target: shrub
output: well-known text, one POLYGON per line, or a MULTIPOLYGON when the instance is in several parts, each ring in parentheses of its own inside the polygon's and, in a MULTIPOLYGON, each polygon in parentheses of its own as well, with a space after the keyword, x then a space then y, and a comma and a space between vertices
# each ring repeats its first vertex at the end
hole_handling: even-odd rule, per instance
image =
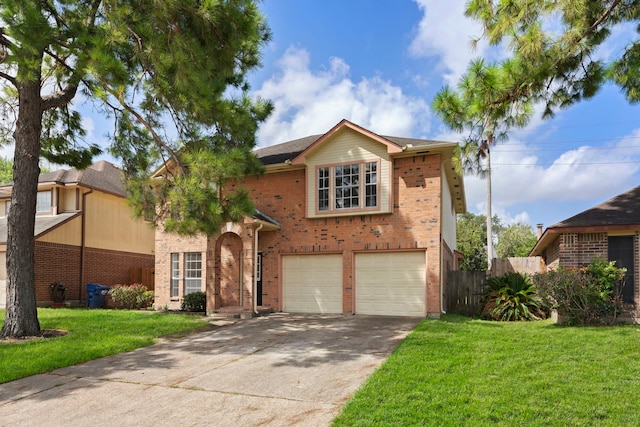
POLYGON ((543 300, 538 295, 536 288, 531 279, 528 275, 519 273, 507 273, 505 275, 488 279, 486 283, 483 292, 484 308, 483 306, 483 317, 501 321, 536 320, 547 318, 547 311, 543 300))
POLYGON ((185 311, 196 312, 204 312, 206 309, 206 292, 196 292, 190 293, 184 296, 181 306, 181 310, 185 311))
POLYGON ((561 269, 533 276, 542 297, 548 301, 559 313, 568 317, 568 323, 583 325, 610 323, 615 323, 617 316, 622 311, 622 298, 621 291, 626 268, 615 268, 615 261, 609 262, 599 259, 593 259, 588 267, 577 269, 561 269))
POLYGON ((146 286, 139 284, 135 284, 131 285, 116 285, 109 290, 109 293, 116 308, 129 309, 135 309, 146 308, 152 305, 154 300, 154 292, 147 290, 146 286))

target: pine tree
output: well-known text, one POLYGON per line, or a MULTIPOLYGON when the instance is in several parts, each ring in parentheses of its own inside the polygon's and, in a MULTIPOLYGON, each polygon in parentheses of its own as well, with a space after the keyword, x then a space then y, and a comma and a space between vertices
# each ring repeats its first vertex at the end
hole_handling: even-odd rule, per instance
POLYGON ((100 111, 113 119, 114 127, 110 152, 121 158, 133 204, 139 215, 147 214, 158 204, 160 214, 171 214, 175 231, 194 233, 200 231, 211 232, 217 224, 254 212, 246 193, 223 194, 219 190, 226 181, 247 173, 260 173, 260 168, 252 153, 257 125, 266 118, 272 109, 270 102, 249 98, 247 73, 259 65, 261 47, 270 39, 270 30, 252 0, 197 1, 109 0, 3 0, 0 6, 0 78, 5 82, 2 102, 4 119, 0 135, 15 145, 12 205, 8 220, 7 263, 7 309, 0 337, 38 335, 40 331, 35 302, 34 273, 34 223, 40 158, 79 168, 86 167, 101 150, 97 146, 84 144, 81 116, 74 102, 80 93, 100 111), (169 161, 170 165, 155 192, 150 187, 149 173, 169 161), (173 196, 173 210, 166 209, 173 196))

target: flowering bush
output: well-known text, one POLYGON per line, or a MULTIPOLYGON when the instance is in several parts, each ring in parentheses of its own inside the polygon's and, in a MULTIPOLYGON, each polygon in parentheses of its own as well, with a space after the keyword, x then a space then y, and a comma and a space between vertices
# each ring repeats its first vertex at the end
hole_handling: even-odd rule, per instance
POLYGON ((109 293, 116 308, 129 309, 135 309, 146 308, 152 305, 154 300, 154 292, 147 290, 146 286, 139 284, 135 284, 131 285, 116 285, 109 290, 109 293))
POLYGON ((567 316, 569 323, 584 325, 607 323, 615 323, 617 316, 622 311, 622 290, 626 268, 615 268, 615 261, 609 262, 599 259, 593 259, 588 267, 577 269, 561 269, 536 275, 533 279, 542 297, 550 303, 552 307, 557 310, 559 314, 567 316))

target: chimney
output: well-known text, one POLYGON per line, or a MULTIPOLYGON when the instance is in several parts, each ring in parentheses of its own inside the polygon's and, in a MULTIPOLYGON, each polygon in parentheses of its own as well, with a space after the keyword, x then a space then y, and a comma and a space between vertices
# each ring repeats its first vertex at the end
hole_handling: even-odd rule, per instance
POLYGON ((538 225, 537 223, 537 235, 538 241, 541 238, 543 230, 543 224, 539 223, 538 225))

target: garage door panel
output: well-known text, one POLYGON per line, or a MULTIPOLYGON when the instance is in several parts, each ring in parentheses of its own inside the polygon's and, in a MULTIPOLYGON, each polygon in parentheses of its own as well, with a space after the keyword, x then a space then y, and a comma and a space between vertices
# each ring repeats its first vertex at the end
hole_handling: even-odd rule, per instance
POLYGON ((356 254, 356 313, 367 314, 409 316, 424 316, 426 307, 426 261, 425 252, 401 252, 356 254))
POLYGON ((289 312, 330 314, 328 313, 342 313, 342 255, 333 254, 331 255, 297 255, 283 256, 283 310, 289 312))

